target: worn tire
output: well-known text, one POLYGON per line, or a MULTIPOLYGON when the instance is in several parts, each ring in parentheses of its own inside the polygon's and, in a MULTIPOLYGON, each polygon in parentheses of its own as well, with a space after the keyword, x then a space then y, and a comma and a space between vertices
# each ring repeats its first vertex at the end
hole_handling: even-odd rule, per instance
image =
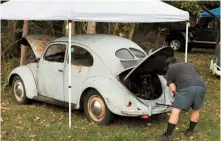
POLYGON ((104 100, 101 95, 100 95, 98 91, 94 90, 89 90, 86 95, 84 99, 83 100, 83 106, 84 112, 88 120, 89 121, 95 123, 99 125, 107 125, 111 123, 112 123, 113 119, 114 119, 114 115, 108 108, 104 100), (96 104, 100 105, 101 109, 100 112, 96 113, 99 115, 94 115, 96 114, 92 108, 93 106, 91 105, 96 105, 96 104))
POLYGON ((23 81, 20 76, 15 76, 13 80, 12 87, 14 96, 16 101, 20 104, 29 104, 30 100, 26 97, 26 92, 25 87, 23 81), (17 91, 16 89, 17 86, 17 91))
POLYGON ((168 45, 174 49, 175 50, 173 51, 185 52, 185 40, 180 36, 174 36, 170 37, 170 38, 168 42, 168 45), (174 41, 178 41, 180 45, 181 46, 177 49, 175 49, 171 46, 171 43, 174 41))

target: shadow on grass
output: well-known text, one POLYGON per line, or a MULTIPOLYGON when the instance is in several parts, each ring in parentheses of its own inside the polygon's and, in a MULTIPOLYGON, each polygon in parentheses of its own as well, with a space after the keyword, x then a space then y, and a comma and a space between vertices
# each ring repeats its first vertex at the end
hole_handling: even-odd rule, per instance
POLYGON ((161 114, 157 115, 154 115, 147 119, 142 119, 139 117, 130 117, 116 116, 114 123, 116 125, 124 125, 139 126, 143 126, 152 125, 157 123, 158 124, 162 123, 166 123, 168 119, 168 115, 166 114, 161 114))
MULTIPOLYGON (((154 115, 147 119, 142 119, 139 117, 128 117, 115 115, 115 117, 113 123, 109 125, 120 125, 137 126, 145 126, 158 123, 156 124, 167 122, 168 118, 168 115, 166 114, 161 114, 157 115, 154 115)), ((69 111, 67 107, 63 107, 58 105, 54 105, 38 101, 34 101, 34 99, 31 104, 32 105, 37 106, 44 107, 53 111, 63 111, 67 113, 68 115, 68 111, 69 111)), ((82 118, 86 118, 86 116, 84 114, 83 110, 76 110, 72 109, 72 114, 78 116, 82 118)))
POLYGON ((207 54, 214 55, 215 53, 215 49, 205 49, 195 48, 191 51, 187 53, 192 54, 207 54))

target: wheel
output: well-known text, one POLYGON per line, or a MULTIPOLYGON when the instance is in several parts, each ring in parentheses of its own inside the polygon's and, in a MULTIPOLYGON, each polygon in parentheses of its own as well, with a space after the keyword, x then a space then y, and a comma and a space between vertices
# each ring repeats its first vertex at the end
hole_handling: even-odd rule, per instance
POLYGON ((89 90, 83 101, 83 104, 84 112, 87 118, 90 122, 93 122, 100 125, 107 125, 111 123, 113 121, 114 115, 108 108, 105 103, 104 100, 99 93, 95 90, 89 90))
POLYGON ((26 93, 23 81, 22 81, 21 77, 17 76, 15 76, 15 78, 13 80, 13 85, 12 85, 14 96, 16 100, 19 104, 28 104, 30 102, 28 98, 26 97, 26 93))
POLYGON ((179 36, 175 36, 171 37, 171 38, 168 43, 170 47, 171 47, 175 50, 173 51, 177 51, 184 52, 185 50, 185 42, 183 38, 179 36))

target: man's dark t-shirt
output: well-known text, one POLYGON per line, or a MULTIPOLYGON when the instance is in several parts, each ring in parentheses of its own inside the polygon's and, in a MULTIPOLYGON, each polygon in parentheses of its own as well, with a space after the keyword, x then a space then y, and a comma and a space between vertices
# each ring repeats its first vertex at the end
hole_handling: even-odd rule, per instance
POLYGON ((191 86, 201 86, 205 87, 205 83, 203 79, 200 77, 195 68, 193 64, 189 63, 178 63, 174 64, 169 68, 165 77, 167 81, 167 85, 169 85, 171 83, 175 83, 177 91, 184 88, 191 86))

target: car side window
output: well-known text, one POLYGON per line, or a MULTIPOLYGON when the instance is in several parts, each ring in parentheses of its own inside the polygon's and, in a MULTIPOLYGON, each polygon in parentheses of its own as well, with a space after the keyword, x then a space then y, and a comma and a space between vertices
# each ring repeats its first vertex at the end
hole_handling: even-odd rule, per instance
POLYGON ((212 20, 208 22, 208 24, 207 28, 209 29, 213 29, 214 27, 214 21, 212 20))
POLYGON ((122 49, 117 50, 115 54, 118 58, 123 59, 134 59, 134 56, 130 53, 128 49, 124 48, 122 49))
POLYGON ((143 58, 147 56, 141 51, 137 49, 133 48, 129 48, 132 53, 138 58, 143 58))
POLYGON ((76 65, 85 66, 89 67, 93 65, 93 58, 91 54, 85 49, 81 47, 74 45, 72 45, 71 48, 71 53, 72 61, 71 59, 72 65, 76 65))
POLYGON ((49 46, 47 50, 44 55, 44 60, 51 62, 56 62, 63 63, 65 58, 66 45, 64 44, 54 44, 50 46, 49 46))

